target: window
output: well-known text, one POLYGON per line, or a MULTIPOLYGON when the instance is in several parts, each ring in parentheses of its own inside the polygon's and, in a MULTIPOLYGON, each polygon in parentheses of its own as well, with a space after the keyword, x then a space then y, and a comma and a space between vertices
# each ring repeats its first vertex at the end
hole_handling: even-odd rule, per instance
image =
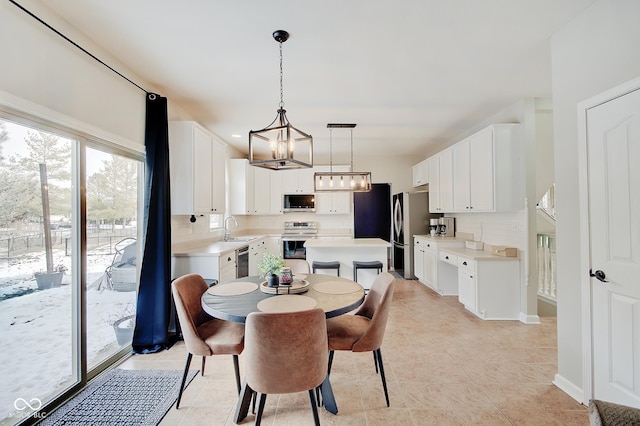
POLYGON ((84 378, 92 376, 130 350, 132 321, 135 310, 138 275, 138 243, 144 167, 142 155, 88 139, 69 130, 62 130, 0 110, 0 331, 4 339, 0 359, 3 366, 3 384, 0 388, 0 423, 16 423, 32 413, 16 409, 14 402, 20 398, 29 402, 36 399, 43 405, 80 386, 84 378))
POLYGON ((210 215, 209 216, 209 227, 210 231, 219 230, 223 228, 224 227, 223 222, 223 214, 212 214, 210 215))

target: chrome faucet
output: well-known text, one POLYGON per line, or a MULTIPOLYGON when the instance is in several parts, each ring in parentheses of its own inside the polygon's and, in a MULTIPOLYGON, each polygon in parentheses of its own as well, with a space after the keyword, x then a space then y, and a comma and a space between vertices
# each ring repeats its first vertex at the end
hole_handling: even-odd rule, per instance
POLYGON ((229 241, 229 240, 231 236, 231 232, 228 227, 228 221, 229 219, 233 219, 233 223, 234 221, 236 227, 238 227, 238 225, 237 221, 234 216, 227 216, 229 217, 225 218, 224 225, 224 241, 229 241))

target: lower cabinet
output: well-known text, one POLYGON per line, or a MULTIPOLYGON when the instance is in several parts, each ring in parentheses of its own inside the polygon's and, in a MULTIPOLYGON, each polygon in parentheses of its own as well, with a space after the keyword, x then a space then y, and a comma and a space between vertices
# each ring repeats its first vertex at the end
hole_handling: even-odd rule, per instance
POLYGON ((458 284, 459 288, 458 299, 469 311, 476 312, 476 287, 475 270, 458 267, 458 284))
POLYGON ((520 287, 519 262, 517 258, 495 260, 495 259, 488 260, 483 258, 473 259, 457 255, 458 275, 457 274, 459 290, 458 298, 465 308, 480 318, 496 320, 519 320, 520 306, 520 287))
POLYGON ((267 253, 270 254, 282 256, 283 255, 282 238, 279 236, 269 236, 267 239, 267 253))
POLYGON ((206 256, 172 256, 172 278, 177 278, 181 276, 193 273, 199 274, 206 279, 213 279, 221 281, 235 279, 236 275, 236 259, 235 250, 226 254, 206 256))
POLYGON ((416 235, 414 238, 414 273, 420 282, 442 295, 457 295, 458 291, 457 278, 451 278, 451 270, 447 268, 441 268, 438 261, 442 247, 457 247, 464 246, 464 241, 452 239, 444 240, 437 237, 423 236, 416 235))
POLYGON ((256 241, 252 241, 249 247, 249 276, 253 276, 260 275, 260 272, 258 266, 259 263, 267 252, 267 238, 261 238, 256 241))
POLYGON ((233 253, 223 255, 219 257, 219 272, 220 270, 218 281, 222 282, 234 279, 236 278, 236 271, 237 267, 236 260, 236 256, 235 252, 231 252, 233 253))

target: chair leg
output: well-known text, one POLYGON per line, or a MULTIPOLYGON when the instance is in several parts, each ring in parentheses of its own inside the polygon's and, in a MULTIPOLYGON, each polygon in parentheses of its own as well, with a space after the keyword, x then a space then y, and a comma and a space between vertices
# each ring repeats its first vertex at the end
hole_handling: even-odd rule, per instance
POLYGON ((202 359, 201 376, 204 376, 205 369, 205 365, 206 357, 204 356, 203 355, 202 359))
POLYGON ((372 352, 373 355, 375 368, 376 373, 377 375, 379 371, 378 366, 378 362, 377 357, 375 351, 372 352))
POLYGON ((331 371, 332 364, 334 355, 334 351, 333 350, 329 352, 328 363, 328 368, 327 375, 329 375, 331 371))
POLYGON ((317 407, 316 405, 316 401, 313 388, 308 391, 309 393, 309 397, 312 410, 314 418, 315 425, 318 426, 320 425, 317 407))
POLYGON ((177 408, 178 410, 181 399, 189 369, 192 358, 192 354, 188 352, 184 373, 181 382, 179 393, 176 403, 176 410, 177 408))
POLYGON ((239 360, 238 355, 233 355, 233 359, 235 374, 236 382, 238 393, 239 395, 241 390, 241 385, 239 369, 239 360))
POLYGON ((255 425, 258 426, 261 424, 261 420, 265 405, 267 395, 261 392, 258 405, 258 411, 255 418, 255 425))
POLYGON ((382 357, 380 348, 378 348, 378 349, 374 351, 377 355, 380 372, 384 391, 387 405, 388 408, 390 406, 388 392, 385 375, 384 370, 382 357))

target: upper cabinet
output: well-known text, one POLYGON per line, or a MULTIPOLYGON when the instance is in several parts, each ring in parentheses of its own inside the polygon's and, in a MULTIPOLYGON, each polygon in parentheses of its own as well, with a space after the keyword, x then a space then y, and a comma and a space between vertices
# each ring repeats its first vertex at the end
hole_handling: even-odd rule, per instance
POLYGON ((278 179, 274 179, 273 175, 280 173, 271 171, 264 168, 251 166, 247 159, 227 159, 229 194, 229 213, 233 215, 272 214, 281 212, 281 207, 280 186, 274 187, 273 181, 280 183, 278 179))
POLYGON ((515 211, 523 208, 523 199, 522 176, 517 136, 518 124, 494 124, 472 135, 429 159, 429 211, 435 213, 484 212, 515 211))
POLYGON ((282 179, 282 194, 294 194, 298 193, 305 194, 310 194, 314 193, 314 168, 306 168, 304 169, 284 170, 276 172, 282 174, 281 181, 282 179))
MULTIPOLYGON (((344 191, 328 192, 315 192, 316 208, 316 214, 348 214, 351 212, 352 198, 352 192, 344 191)), ((313 170, 314 172, 346 172, 350 171, 350 165, 334 165, 333 167, 329 166, 316 166, 313 170)), ((335 184, 338 185, 337 181, 335 184)))
POLYGON ((426 159, 421 162, 417 164, 412 167, 413 181, 413 187, 417 187, 425 185, 429 182, 429 159, 426 159))
POLYGON ((443 213, 453 211, 453 150, 449 148, 433 156, 428 159, 429 198, 429 211, 433 213, 443 213))
POLYGON ((169 145, 170 167, 171 202, 172 214, 181 215, 224 213, 225 199, 225 144, 219 141, 209 132, 197 123, 190 121, 171 121, 169 125, 169 145))
POLYGON ((486 212, 511 211, 523 208, 523 197, 517 140, 514 134, 517 128, 518 124, 497 124, 488 127, 476 133, 453 146, 453 187, 454 199, 453 212, 486 212))

